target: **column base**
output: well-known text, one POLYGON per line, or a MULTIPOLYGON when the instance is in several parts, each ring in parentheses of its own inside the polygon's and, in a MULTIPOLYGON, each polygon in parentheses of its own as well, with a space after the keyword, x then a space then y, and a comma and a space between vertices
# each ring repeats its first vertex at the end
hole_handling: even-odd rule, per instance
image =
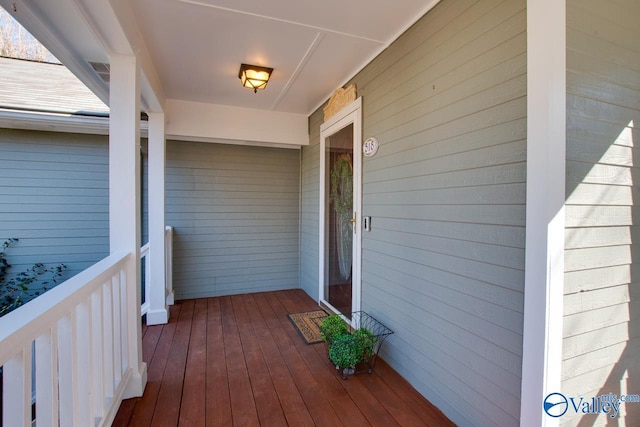
POLYGON ((127 399, 142 396, 147 382, 147 363, 140 363, 137 369, 132 368, 132 372, 128 379, 127 383, 123 392, 122 399, 127 399))
POLYGON ((146 325, 154 325, 167 324, 169 319, 169 313, 167 309, 163 309, 152 311, 147 312, 146 317, 146 325))

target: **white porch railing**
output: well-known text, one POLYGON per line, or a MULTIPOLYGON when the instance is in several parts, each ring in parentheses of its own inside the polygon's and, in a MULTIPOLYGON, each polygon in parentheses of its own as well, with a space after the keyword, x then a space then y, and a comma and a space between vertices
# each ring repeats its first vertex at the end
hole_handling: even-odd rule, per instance
POLYGON ((35 396, 37 426, 110 426, 121 403, 126 386, 136 367, 129 367, 128 347, 135 329, 130 327, 126 309, 128 301, 127 283, 136 279, 127 277, 127 267, 131 261, 130 253, 113 254, 72 278, 0 319, 0 363, 3 367, 3 426, 26 427, 32 424, 32 397, 35 396), (36 377, 32 382, 32 371, 36 377))
POLYGON ((172 269, 173 249, 173 228, 170 226, 165 226, 165 263, 166 275, 165 273, 166 281, 166 301, 167 305, 174 305, 174 295, 172 279, 173 275, 172 269))
MULTIPOLYGON (((174 302, 174 296, 172 282, 172 251, 173 229, 171 226, 165 226, 165 294, 166 304, 171 306, 174 302)), ((141 247, 140 251, 141 265, 141 269, 143 276, 141 281, 143 289, 144 301, 141 305, 141 315, 145 315, 149 311, 150 305, 150 300, 151 284, 149 279, 151 275, 149 273, 151 269, 150 258, 150 244, 148 243, 141 247)))
POLYGON ((148 242, 140 248, 141 273, 142 276, 141 281, 142 291, 141 293, 143 301, 141 305, 141 317, 148 313, 150 306, 150 275, 149 273, 151 269, 150 255, 150 243, 148 242))

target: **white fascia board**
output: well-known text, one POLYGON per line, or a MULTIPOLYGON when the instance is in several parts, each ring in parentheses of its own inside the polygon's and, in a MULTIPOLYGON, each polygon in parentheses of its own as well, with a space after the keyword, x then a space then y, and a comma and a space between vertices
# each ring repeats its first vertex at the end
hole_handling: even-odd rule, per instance
MULTIPOLYGON (((86 134, 105 135, 109 134, 109 116, 85 116, 69 114, 36 112, 0 109, 0 128, 45 131, 86 134)), ((148 130, 148 126, 147 122, 141 122, 141 136, 146 137, 148 130)))
POLYGON ((80 133, 106 135, 109 133, 109 117, 87 116, 80 116, 69 114, 48 113, 40 112, 18 111, 0 109, 0 127, 14 129, 32 130, 73 133, 80 133))
POLYGON ((166 130, 167 138, 192 141, 237 143, 247 145, 288 146, 297 148, 309 144, 308 131, 308 119, 306 115, 244 108, 169 99, 166 104, 167 126, 166 130))

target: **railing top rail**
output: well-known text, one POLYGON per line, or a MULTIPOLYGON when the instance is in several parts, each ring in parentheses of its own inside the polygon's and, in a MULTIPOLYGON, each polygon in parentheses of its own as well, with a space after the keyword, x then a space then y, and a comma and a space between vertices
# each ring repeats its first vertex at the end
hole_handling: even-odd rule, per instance
POLYGON ((140 255, 141 257, 145 256, 149 253, 150 247, 150 243, 148 242, 142 246, 140 250, 140 255))
POLYGON ((47 331, 53 324, 66 315, 79 304, 84 301, 100 286, 116 274, 124 262, 132 254, 124 252, 119 252, 110 255, 92 266, 8 314, 0 318, 0 365, 14 356, 16 351, 27 342, 47 331))

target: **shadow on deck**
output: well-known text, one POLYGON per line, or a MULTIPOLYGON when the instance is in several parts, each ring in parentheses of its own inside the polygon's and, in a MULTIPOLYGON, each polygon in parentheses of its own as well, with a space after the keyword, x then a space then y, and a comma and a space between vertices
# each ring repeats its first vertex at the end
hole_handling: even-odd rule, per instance
POLYGON ((395 426, 444 426, 454 425, 383 361, 379 360, 374 374, 359 374, 343 381, 327 359, 325 344, 306 345, 288 319, 287 314, 317 309, 317 304, 301 290, 294 290, 181 301, 171 307, 170 322, 166 325, 143 327, 143 356, 148 366, 148 381, 143 397, 123 401, 113 426, 314 426, 395 426))

